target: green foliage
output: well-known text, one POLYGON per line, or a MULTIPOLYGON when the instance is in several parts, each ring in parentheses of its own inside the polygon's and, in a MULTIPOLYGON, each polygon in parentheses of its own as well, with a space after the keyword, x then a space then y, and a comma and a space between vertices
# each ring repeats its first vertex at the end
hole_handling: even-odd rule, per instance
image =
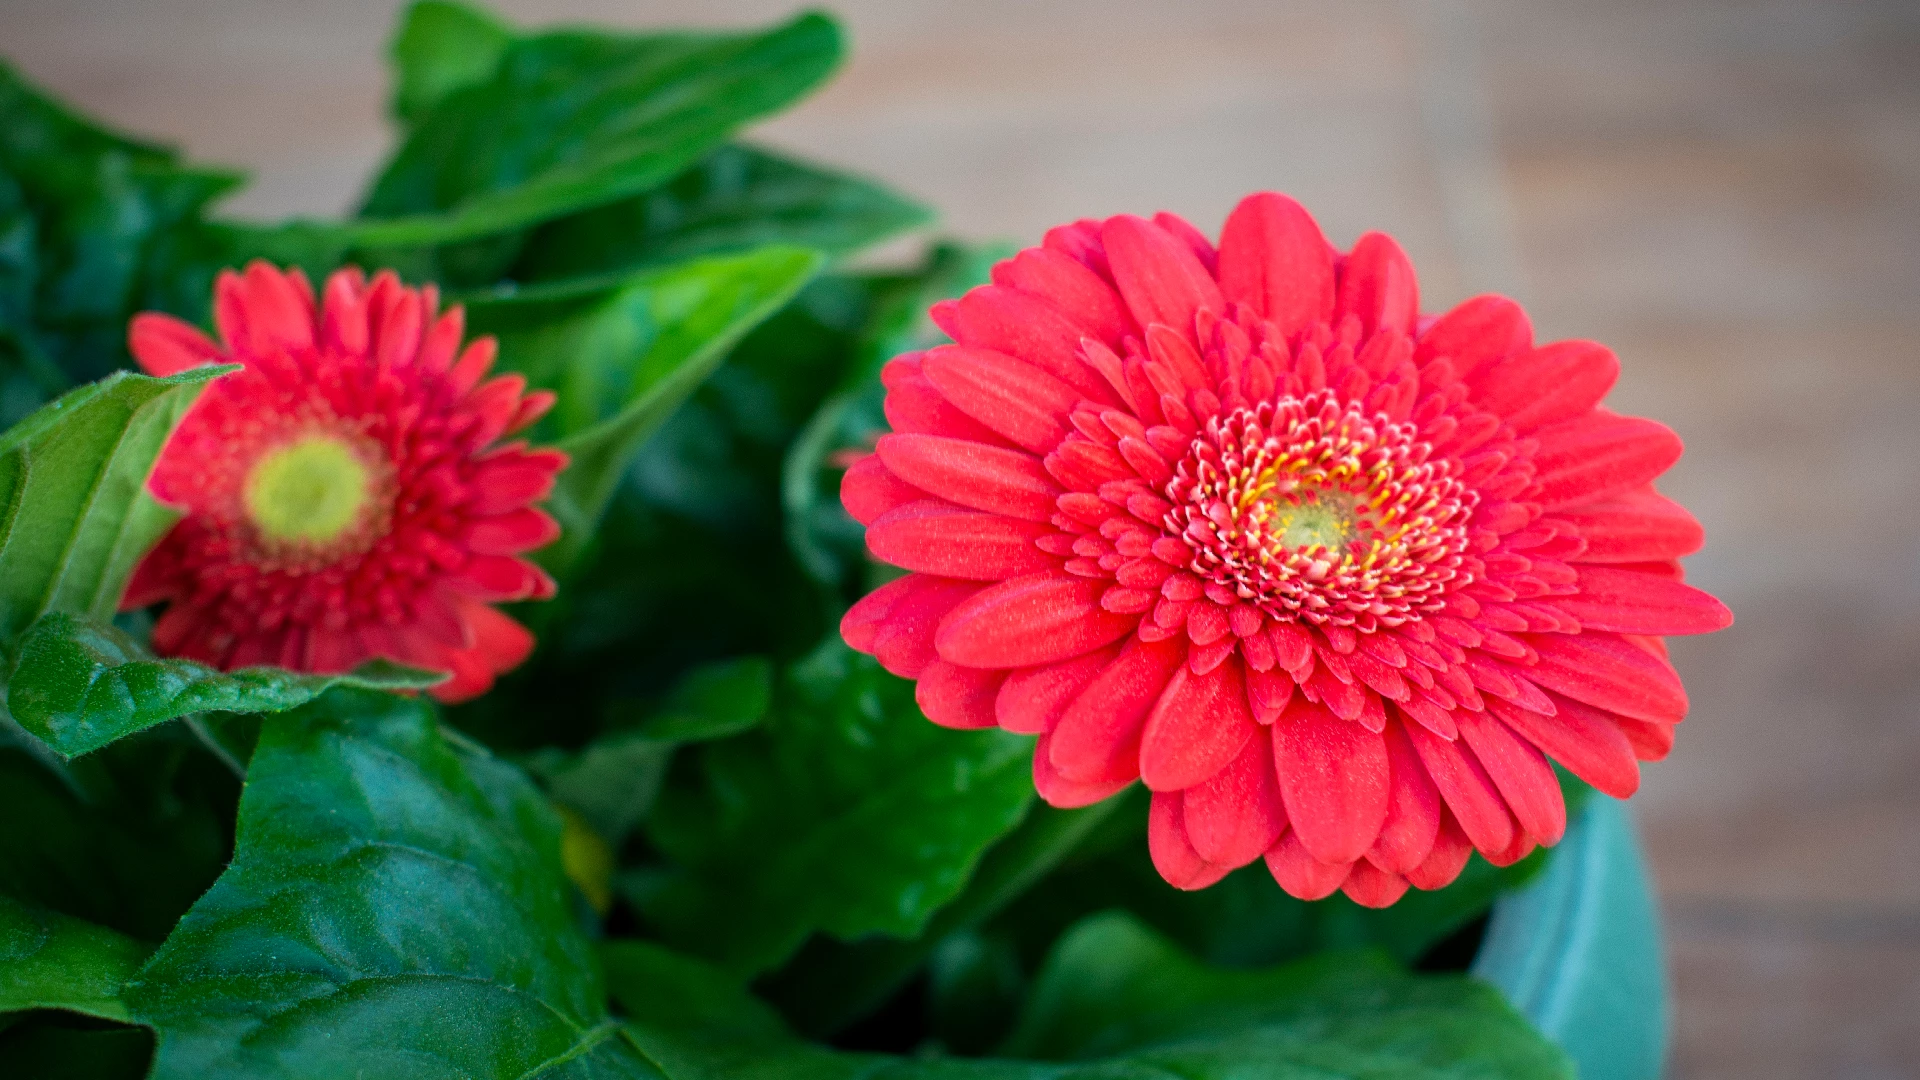
POLYGON ((231 854, 233 814, 240 786, 233 772, 182 726, 154 728, 67 763, 16 726, 0 720, 0 819, 13 824, 0 831, 0 894, 95 923, 149 943, 165 938, 186 908, 211 885, 231 854))
POLYGON ((1145 1080, 1152 1077, 1408 1078, 1450 1075, 1537 1080, 1574 1075, 1563 1056, 1529 1027, 1489 987, 1460 976, 1410 976, 1376 954, 1332 953, 1283 967, 1248 972, 1208 968, 1125 914, 1108 913, 1079 924, 1061 938, 1005 1052, 1030 1060, 956 1059, 932 1055, 903 1059, 835 1052, 801 1042, 725 974, 653 945, 621 942, 607 948, 610 990, 628 1017, 627 1036, 673 1080, 884 1077, 893 1080, 1145 1080))
POLYGON ((777 244, 802 246, 837 257, 928 222, 930 212, 880 186, 761 150, 737 145, 718 148, 670 182, 643 195, 544 224, 529 237, 509 273, 520 280, 535 281, 608 275, 638 266, 777 244))
MULTIPOLYGON (((809 13, 764 33, 662 35, 632 38, 564 31, 517 38, 505 47, 487 77, 451 68, 442 59, 425 69, 436 74, 411 80, 412 97, 401 99, 419 119, 373 186, 354 234, 360 247, 377 248, 444 244, 505 232, 637 194, 669 180, 747 122, 789 104, 823 80, 839 62, 842 48, 838 27, 824 16, 809 13), (423 86, 444 91, 436 99, 423 86)), ((405 71, 416 56, 441 58, 459 49, 426 46, 427 24, 415 21, 397 53, 405 71)), ((472 36, 471 21, 436 20, 464 38, 472 36)))
POLYGON ((560 867, 560 821, 518 770, 443 738, 428 705, 368 691, 337 690, 262 731, 239 810, 239 841, 232 863, 125 991, 132 1014, 160 1034, 154 1077, 326 1075, 404 1076, 433 1061, 439 1075, 585 1077, 654 1075, 611 1035, 593 957, 560 867))
POLYGON ((61 914, 34 908, 0 893, 0 1014, 29 1009, 64 1009, 110 1020, 127 1021, 131 1018, 120 996, 121 986, 151 952, 150 948, 114 931, 61 914))
POLYGON ((132 565, 171 524, 171 516, 144 494, 144 481, 161 446, 203 383, 228 369, 201 367, 163 380, 120 372, 68 394, 0 435, 0 651, 45 611, 61 611, 107 618, 113 614, 132 565))
POLYGON ((84 754, 130 734, 168 720, 202 711, 277 712, 302 705, 336 685, 401 691, 425 689, 444 681, 447 676, 374 659, 349 674, 307 675, 267 666, 221 672, 185 659, 156 660, 130 636, 107 623, 52 612, 36 622, 18 643, 15 666, 6 688, 6 704, 19 724, 64 756, 84 754))
POLYGON ((172 151, 115 134, 79 116, 25 83, 11 67, 0 61, 0 425, 16 420, 73 383, 98 379, 126 362, 125 328, 128 315, 144 307, 170 308, 176 285, 165 270, 179 250, 199 243, 194 227, 207 204, 240 182, 234 173, 184 167, 172 151))
POLYGON ((563 526, 563 541, 542 551, 548 565, 565 569, 588 542, 632 455, 724 358, 727 348, 783 304, 817 271, 820 256, 801 248, 769 247, 744 255, 706 259, 641 273, 612 287, 530 291, 495 300, 477 301, 469 308, 474 329, 499 337, 503 364, 560 393, 562 402, 541 428, 572 458, 548 504, 563 526))
POLYGON ((626 883, 630 896, 669 940, 745 975, 761 971, 786 958, 816 929, 846 940, 874 932, 908 938, 920 933, 938 908, 959 893, 987 846, 1020 822, 1033 799, 1026 739, 1000 731, 949 732, 922 721, 912 702, 912 686, 834 640, 782 674, 773 711, 758 730, 692 753, 684 782, 669 784, 647 833, 674 864, 666 871, 636 874, 626 883))
POLYGON ((421 0, 406 9, 390 50, 396 77, 391 111, 407 127, 418 125, 436 105, 455 92, 483 84, 492 78, 515 38, 510 28, 485 12, 461 4, 430 0, 421 0))
POLYGON ((771 697, 772 668, 763 658, 709 664, 691 671, 656 710, 640 714, 635 703, 616 699, 606 702, 609 732, 575 753, 549 747, 533 756, 528 765, 545 783, 554 800, 577 813, 602 839, 616 846, 652 811, 675 751, 684 745, 729 737, 755 726, 765 716, 771 697), (645 718, 629 725, 622 720, 637 713, 645 718))

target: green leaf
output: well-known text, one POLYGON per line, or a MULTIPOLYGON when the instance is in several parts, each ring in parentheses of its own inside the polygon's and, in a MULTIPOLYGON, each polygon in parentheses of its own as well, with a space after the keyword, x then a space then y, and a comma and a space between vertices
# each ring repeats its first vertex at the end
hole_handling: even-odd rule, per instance
POLYGON ((1200 1077, 1238 1074, 1241 1064, 1260 1062, 1259 1075, 1273 1077, 1427 1077, 1453 1068, 1474 1075, 1536 1078, 1574 1075, 1564 1057, 1508 1007, 1494 989, 1464 976, 1406 974, 1381 956, 1333 952, 1281 968, 1253 971, 1210 969, 1130 916, 1118 912, 1092 917, 1064 935, 1037 980, 1025 1014, 1005 1052, 1058 1060, 1109 1059, 1118 1054, 1177 1076, 1200 1077))
POLYGON ((936 911, 964 888, 986 848, 1020 822, 1032 800, 1029 740, 1000 731, 955 732, 928 724, 913 703, 913 686, 845 647, 835 635, 806 660, 785 671, 776 688, 774 709, 759 729, 691 753, 685 783, 670 783, 648 825, 648 835, 674 865, 624 883, 629 896, 672 942, 743 975, 764 970, 786 958, 815 930, 847 940, 874 932, 908 938, 921 932, 936 911))
POLYGON ((438 0, 420 0, 407 8, 390 50, 396 74, 392 113, 404 124, 420 123, 441 101, 458 91, 484 84, 493 78, 515 37, 510 28, 486 12, 470 6, 438 0))
POLYGON ((629 461, 652 432, 710 375, 739 337, 790 299, 818 269, 821 256, 801 249, 774 247, 743 255, 707 259, 636 275, 608 288, 538 292, 471 302, 468 315, 476 331, 499 336, 504 366, 525 373, 533 384, 559 391, 561 404, 539 429, 570 455, 572 464, 561 476, 549 506, 563 526, 563 537, 540 555, 549 566, 566 567, 588 542, 629 461))
POLYGON ((19 642, 15 666, 6 690, 6 704, 20 725, 67 758, 87 753, 135 732, 181 716, 203 711, 278 712, 302 705, 337 685, 397 691, 425 689, 445 680, 446 674, 414 669, 383 660, 370 661, 349 674, 315 675, 262 666, 222 672, 186 659, 159 660, 111 624, 51 612, 38 620, 19 642))
POLYGON ((354 236, 361 247, 400 247, 448 243, 506 232, 639 194, 674 177, 749 121, 784 107, 820 83, 841 60, 842 42, 838 26, 821 14, 806 14, 763 33, 624 37, 568 31, 518 38, 509 45, 486 80, 447 92, 423 115, 369 194, 354 236))
POLYGON ((675 750, 686 744, 722 738, 750 729, 764 718, 771 697, 772 665, 758 657, 701 666, 688 674, 660 707, 637 724, 605 735, 575 753, 548 747, 530 759, 529 766, 545 783, 553 799, 577 813, 603 840, 617 847, 654 806, 675 750))
POLYGON ((666 184, 643 195, 545 224, 531 235, 509 274, 522 282, 600 276, 638 267, 775 244, 805 247, 838 257, 929 222, 932 212, 876 184, 750 147, 728 146, 716 150, 666 184))
POLYGON ((1568 833, 1538 877, 1497 904, 1472 971, 1500 988, 1521 1012, 1569 1053, 1584 1080, 1637 1080, 1658 1075, 1665 1056, 1670 1019, 1657 904, 1626 805, 1606 797, 1592 797, 1582 813, 1571 815, 1568 833))
POLYGON ((918 936, 905 940, 872 936, 845 943, 815 936, 785 968, 761 980, 758 987, 803 1031, 814 1036, 832 1035, 877 1007, 951 940, 996 915, 1084 847, 1097 842, 1100 831, 1126 801, 1116 797, 1084 808, 1061 810, 1037 802, 1020 825, 989 849, 962 892, 938 911, 918 936))
POLYGON ((67 763, 4 717, 0 717, 0 820, 16 824, 0 830, 0 891, 20 900, 110 928, 142 941, 160 941, 221 872, 231 853, 233 813, 240 786, 232 770, 178 724, 149 730, 67 763))
POLYGON ((590 945, 581 931, 560 864, 560 821, 518 770, 443 738, 429 703, 343 688, 262 730, 240 806, 234 862, 125 989, 134 1017, 160 1034, 154 1078, 300 1076, 625 1077, 657 1075, 613 1037, 590 945))
POLYGON ((63 611, 106 619, 113 614, 132 566, 170 525, 173 518, 145 493, 145 482, 155 457, 202 384, 232 368, 205 366, 163 380, 122 372, 71 392, 0 435, 0 650, 46 611, 63 611))
POLYGON ((121 986, 146 959, 152 948, 104 927, 21 903, 0 893, 0 1013, 30 1009, 62 1009, 126 1023, 131 1018, 120 996, 121 986))

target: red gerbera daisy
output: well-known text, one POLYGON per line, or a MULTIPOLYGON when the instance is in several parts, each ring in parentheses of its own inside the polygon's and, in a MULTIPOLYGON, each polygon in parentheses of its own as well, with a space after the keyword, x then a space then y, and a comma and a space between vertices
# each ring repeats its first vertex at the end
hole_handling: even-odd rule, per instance
POLYGON ((448 701, 471 698, 525 658, 533 644, 528 630, 489 604, 552 595, 552 579, 518 555, 555 539, 559 526, 533 504, 547 495, 567 457, 558 451, 496 441, 541 416, 555 400, 550 392, 524 393, 525 379, 512 374, 481 381, 496 356, 491 337, 461 347, 464 315, 458 306, 436 316, 437 292, 406 287, 389 271, 368 282, 357 268, 331 275, 321 306, 303 274, 256 262, 242 275, 224 271, 215 287, 214 317, 225 348, 178 319, 152 312, 135 317, 129 347, 145 371, 158 376, 213 362, 244 365, 207 386, 166 446, 149 481, 154 497, 186 514, 136 569, 122 603, 127 609, 169 600, 152 633, 155 650, 229 668, 263 663, 316 672, 341 672, 375 656, 453 673, 434 693, 448 701))
POLYGON ((1614 354, 1591 341, 1533 345, 1528 318, 1510 299, 1480 296, 1437 318, 1420 316, 1414 268, 1391 237, 1369 233, 1343 256, 1292 199, 1258 193, 1234 209, 1217 249, 1181 218, 1123 216, 1062 227, 995 269, 992 282, 932 312, 956 344, 896 358, 884 370, 891 433, 845 475, 842 497, 876 557, 913 572, 863 598, 841 623, 846 641, 917 683, 918 702, 935 723, 1036 734, 1035 786, 1054 806, 1088 805, 1140 779, 1153 793, 1149 840, 1156 867, 1176 887, 1200 888, 1261 856, 1288 893, 1312 900, 1338 889, 1372 907, 1453 881, 1473 848, 1503 866, 1562 836, 1566 817, 1549 756, 1611 796, 1635 791, 1639 760, 1663 757, 1688 704, 1659 636, 1714 631, 1731 620, 1719 601, 1682 583, 1678 558, 1700 545, 1699 524, 1651 485, 1682 453, 1670 429, 1598 407, 1619 371, 1614 354))

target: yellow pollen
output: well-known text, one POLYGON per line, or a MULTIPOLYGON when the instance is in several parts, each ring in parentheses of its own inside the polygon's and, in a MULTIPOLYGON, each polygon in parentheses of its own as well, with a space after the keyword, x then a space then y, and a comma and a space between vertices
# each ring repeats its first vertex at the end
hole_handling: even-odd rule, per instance
POLYGON ((256 464, 246 480, 244 502, 252 521, 268 540, 289 543, 323 544, 334 539, 354 524, 368 501, 371 486, 368 468, 353 448, 341 439, 325 435, 311 435, 266 453, 256 464))

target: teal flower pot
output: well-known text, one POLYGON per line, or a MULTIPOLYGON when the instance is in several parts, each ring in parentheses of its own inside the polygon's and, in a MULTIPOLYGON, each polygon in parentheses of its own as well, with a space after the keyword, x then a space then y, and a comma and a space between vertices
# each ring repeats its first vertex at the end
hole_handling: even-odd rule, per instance
POLYGON ((1513 1005, 1573 1058, 1581 1080, 1653 1080, 1661 1074, 1669 1037, 1670 1015, 1658 910, 1643 852, 1624 804, 1596 794, 1575 821, 1541 873, 1525 886, 1502 898, 1495 906, 1472 972, 1503 990, 1513 1005))

